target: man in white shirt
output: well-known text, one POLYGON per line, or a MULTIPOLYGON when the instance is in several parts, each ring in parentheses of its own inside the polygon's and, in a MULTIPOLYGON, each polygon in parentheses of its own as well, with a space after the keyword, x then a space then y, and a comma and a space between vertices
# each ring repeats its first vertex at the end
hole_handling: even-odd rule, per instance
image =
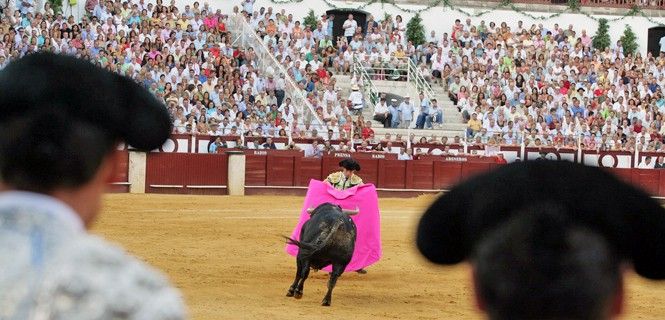
POLYGON ((401 120, 400 124, 402 128, 409 128, 412 120, 413 120, 413 116, 414 108, 413 104, 410 101, 410 97, 405 95, 404 100, 401 104, 400 103, 399 109, 401 120))
POLYGON ((362 110, 364 105, 363 102, 363 98, 362 94, 359 90, 359 86, 355 83, 352 87, 352 91, 350 94, 348 99, 351 101, 351 105, 353 110, 357 112, 361 111, 362 110))
POLYGON ((398 160, 411 160, 413 159, 412 152, 412 151, 413 150, 402 147, 398 156, 398 160))
POLYGON ((326 90, 323 95, 323 103, 324 105, 328 103, 329 101, 335 103, 333 102, 337 101, 337 93, 333 90, 333 86, 331 84, 327 85, 327 86, 326 90))
POLYGON ((305 149, 304 156, 307 157, 314 157, 318 158, 322 157, 323 154, 321 149, 319 146, 318 140, 314 139, 316 140, 313 140, 311 145, 310 145, 305 149))
POLYGON ((352 14, 349 14, 347 20, 343 23, 344 35, 347 39, 347 43, 351 43, 353 37, 356 31, 357 26, 358 26, 352 14))
POLYGON ((116 173, 119 140, 143 152, 159 148, 170 135, 171 127, 168 111, 158 100, 134 81, 72 57, 41 53, 36 53, 14 61, 0 72, 0 85, 3 89, 0 99, 0 126, 25 137, 21 138, 0 138, 0 177, 2 181, 0 197, 0 301, 3 319, 102 319, 120 317, 127 319, 185 319, 185 312, 181 296, 164 276, 116 246, 86 232, 99 214, 104 190, 116 173), (24 90, 33 86, 37 78, 43 90, 35 91, 24 90), (30 74, 30 79, 19 75, 30 74))
POLYGON ((380 122, 384 125, 384 128, 390 128, 392 120, 392 115, 389 110, 387 103, 387 100, 385 94, 382 94, 379 102, 375 106, 374 117, 373 119, 380 122))
POLYGON ((435 31, 433 29, 430 34, 427 39, 428 39, 427 42, 436 46, 438 46, 439 40, 437 36, 435 31))

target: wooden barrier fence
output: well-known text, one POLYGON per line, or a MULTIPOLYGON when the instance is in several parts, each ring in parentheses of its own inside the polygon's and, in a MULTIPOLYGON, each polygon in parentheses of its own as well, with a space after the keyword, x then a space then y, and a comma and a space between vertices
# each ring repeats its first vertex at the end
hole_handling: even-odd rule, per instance
MULTIPOLYGON (((354 157, 363 168, 359 174, 365 182, 376 184, 378 191, 413 194, 446 190, 463 180, 496 167, 496 158, 477 155, 420 155, 417 160, 400 161, 395 153, 347 152, 334 152, 319 158, 305 158, 302 151, 286 150, 244 150, 245 163, 244 186, 248 194, 267 193, 281 193, 302 194, 310 179, 321 180, 338 169, 338 162, 345 157, 354 157)), ((150 152, 145 159, 145 175, 141 181, 145 183, 145 193, 198 194, 228 194, 228 155, 222 153, 216 154, 175 152, 150 152)), ((645 157, 659 157, 665 154, 644 152, 637 155, 630 152, 600 152, 591 150, 543 149, 512 147, 508 146, 500 149, 506 158, 532 159, 545 154, 552 159, 568 160, 605 168, 622 179, 645 190, 652 196, 665 197, 665 170, 637 169, 635 165, 645 157)), ((128 192, 132 181, 128 171, 132 151, 120 150, 119 174, 112 180, 110 192, 128 192)), ((193 145, 185 146, 181 144, 172 149, 183 148, 190 151, 193 145)), ((431 149, 441 149, 441 145, 421 146, 431 149)), ((468 147, 469 151, 474 151, 474 147, 468 147)), ((483 150, 475 149, 481 155, 483 150)))

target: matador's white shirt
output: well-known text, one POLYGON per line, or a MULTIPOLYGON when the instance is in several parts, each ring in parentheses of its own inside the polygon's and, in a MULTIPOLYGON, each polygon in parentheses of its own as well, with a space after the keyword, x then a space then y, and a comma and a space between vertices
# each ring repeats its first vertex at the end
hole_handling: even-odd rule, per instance
POLYGON ((126 253, 122 249, 86 232, 79 217, 65 204, 51 197, 33 193, 11 191, 0 193, 0 319, 25 320, 59 319, 76 320, 128 319, 137 320, 172 320, 185 319, 185 308, 179 292, 172 287, 163 275, 126 253))

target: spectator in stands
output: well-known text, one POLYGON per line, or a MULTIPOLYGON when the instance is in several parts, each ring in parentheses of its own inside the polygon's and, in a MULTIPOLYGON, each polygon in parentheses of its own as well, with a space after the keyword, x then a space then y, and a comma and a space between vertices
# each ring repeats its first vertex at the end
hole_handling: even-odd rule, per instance
POLYGON ((501 152, 500 152, 496 154, 496 163, 499 164, 507 164, 507 160, 504 158, 504 154, 501 152))
POLYGON ((387 151, 385 150, 384 149, 382 143, 378 143, 373 147, 372 151, 375 152, 384 153, 387 151))
POLYGON ((438 102, 436 99, 432 99, 431 103, 431 107, 429 109, 429 113, 426 117, 425 125, 427 129, 433 128, 433 124, 438 126, 439 125, 443 124, 444 119, 443 118, 443 110, 438 106, 438 102))
POLYGON ((481 128, 481 123, 476 113, 472 113, 470 118, 468 122, 467 123, 467 128, 466 133, 467 137, 473 137, 478 133, 480 132, 481 128))
POLYGON ((287 145, 286 150, 288 150, 301 151, 301 150, 295 143, 295 142, 291 141, 293 142, 291 142, 287 145))
POLYGON ((278 148, 274 142, 272 137, 267 137, 264 143, 262 144, 262 148, 265 149, 270 149, 274 150, 278 148))
POLYGON ((431 108, 430 107, 430 102, 427 98, 426 100, 424 94, 425 93, 421 92, 419 94, 420 108, 420 112, 416 120, 416 129, 423 129, 425 126, 426 121, 428 116, 429 116, 431 108))
POLYGON ((655 168, 655 164, 652 157, 651 156, 647 156, 639 163, 638 168, 641 169, 651 169, 655 168))
POLYGON ((208 152, 211 153, 215 153, 222 152, 222 149, 226 149, 227 147, 226 143, 222 141, 221 137, 219 136, 217 136, 214 141, 210 144, 208 152))
POLYGON ((412 150, 413 149, 409 148, 402 147, 398 156, 398 160, 412 160, 413 158, 412 154, 412 150))
POLYGON ((414 112, 414 108, 413 104, 410 102, 410 98, 409 96, 405 96, 403 102, 399 105, 400 123, 402 128, 408 128, 410 127, 414 112))
POLYGON ((346 37, 346 39, 347 43, 351 43, 353 37, 356 33, 356 29, 358 28, 357 22, 354 19, 353 15, 349 13, 347 20, 345 20, 342 27, 344 31, 344 37, 346 37))
POLYGON ((233 147, 235 149, 247 149, 245 143, 241 137, 240 137, 235 140, 235 143, 233 147))
POLYGON ((374 112, 374 120, 379 122, 383 124, 384 128, 391 128, 392 116, 387 103, 385 94, 382 94, 379 102, 376 104, 374 112))
POLYGON ((665 167, 665 157, 661 156, 659 156, 656 161, 654 165, 654 168, 657 169, 664 169, 665 167))
POLYGON ((307 157, 314 157, 318 158, 322 157, 323 153, 319 145, 318 139, 314 139, 311 144, 305 149, 305 153, 304 156, 307 157))
POLYGON ((329 154, 335 151, 336 149, 334 148, 329 140, 325 140, 323 144, 322 151, 323 154, 329 154))
POLYGON ((355 84, 351 87, 352 91, 349 96, 348 100, 350 101, 352 106, 352 110, 357 113, 361 112, 363 108, 364 105, 363 100, 363 96, 361 92, 359 90, 359 85, 355 84))
POLYGON ((397 104, 397 100, 393 98, 389 107, 390 116, 391 120, 391 127, 396 129, 399 125, 401 121, 400 114, 400 110, 397 104))
POLYGON ((367 121, 362 129, 361 134, 363 140, 366 140, 374 137, 374 131, 371 127, 371 122, 369 121, 367 121))

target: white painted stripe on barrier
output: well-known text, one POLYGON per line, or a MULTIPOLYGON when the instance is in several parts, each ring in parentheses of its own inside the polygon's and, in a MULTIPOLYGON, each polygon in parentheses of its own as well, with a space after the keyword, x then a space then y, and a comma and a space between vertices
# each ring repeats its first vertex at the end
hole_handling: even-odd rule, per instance
POLYGON ((245 186, 245 188, 254 189, 306 189, 309 187, 303 186, 245 186))
MULTIPOLYGON (((243 209, 136 209, 134 210, 122 210, 122 212, 127 213, 141 213, 156 212, 154 213, 163 212, 167 212, 182 213, 187 212, 192 213, 212 213, 216 212, 221 213, 242 213, 243 209)), ((381 214, 390 213, 402 213, 409 210, 380 210, 381 214)), ((289 213, 294 211, 290 210, 270 210, 271 212, 284 213, 289 213)), ((296 212, 291 217, 299 215, 299 211, 295 211, 296 212)), ((415 209, 414 212, 418 213, 419 209, 415 209)), ((255 215, 252 217, 260 217, 262 216, 255 215)))
MULTIPOLYGON (((300 215, 294 215, 287 216, 224 216, 216 217, 216 219, 233 220, 253 220, 272 219, 270 220, 279 219, 298 219, 300 215)), ((381 216, 381 219, 388 220, 395 220, 412 219, 417 216, 381 216)), ((136 212, 134 211, 122 211, 125 212, 136 212)))
POLYGON ((182 188, 185 186, 181 185, 149 185, 150 187, 155 188, 182 188))
POLYGON ((380 188, 375 189, 378 191, 397 192, 435 192, 433 193, 440 192, 449 192, 449 190, 447 189, 396 189, 380 188))
POLYGON ((113 185, 131 185, 131 183, 129 182, 113 182, 109 184, 113 185))
POLYGON ((187 185, 186 188, 197 189, 224 189, 228 187, 225 185, 187 185))
MULTIPOLYGON (((447 192, 450 190, 444 189, 398 189, 380 188, 376 188, 377 191, 400 192, 447 192)), ((245 186, 245 188, 254 189, 306 189, 309 187, 301 186, 245 186)))
MULTIPOLYGON (((294 215, 295 216, 268 216, 264 217, 250 216, 236 216, 218 217, 221 219, 252 219, 256 220, 265 219, 291 219, 298 218, 298 217, 294 215)), ((389 220, 394 219, 396 220, 401 219, 410 219, 414 217, 410 216, 392 216, 386 217, 382 216, 381 219, 385 219, 389 220)))

